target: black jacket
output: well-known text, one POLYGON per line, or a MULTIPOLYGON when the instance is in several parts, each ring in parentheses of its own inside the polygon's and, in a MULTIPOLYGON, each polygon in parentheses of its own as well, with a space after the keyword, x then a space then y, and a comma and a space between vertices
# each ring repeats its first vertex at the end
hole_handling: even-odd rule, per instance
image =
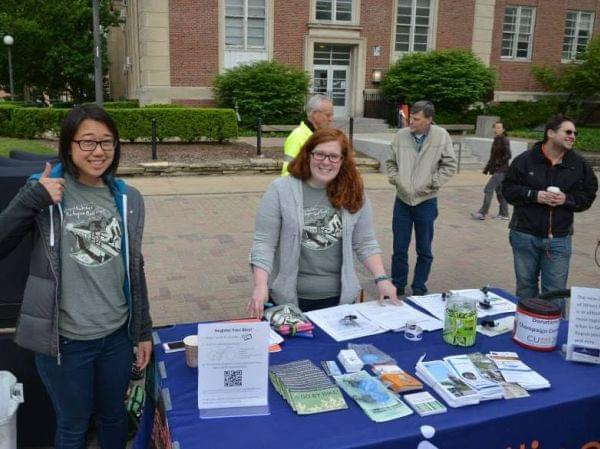
POLYGON ((489 159, 483 171, 484 174, 493 174, 497 172, 507 172, 509 164, 508 163, 512 156, 511 153, 509 139, 504 135, 494 137, 492 145, 489 159))
POLYGON ((573 213, 584 211, 591 207, 598 189, 598 181, 589 163, 580 155, 571 149, 564 156, 561 163, 553 166, 542 152, 542 142, 537 142, 532 149, 521 154, 512 161, 503 183, 502 192, 507 201, 515 206, 510 225, 511 229, 544 238, 548 237, 550 233, 555 237, 564 237, 573 233, 573 213), (566 195, 566 202, 561 206, 553 207, 537 203, 537 191, 544 191, 550 186, 559 187, 566 195))

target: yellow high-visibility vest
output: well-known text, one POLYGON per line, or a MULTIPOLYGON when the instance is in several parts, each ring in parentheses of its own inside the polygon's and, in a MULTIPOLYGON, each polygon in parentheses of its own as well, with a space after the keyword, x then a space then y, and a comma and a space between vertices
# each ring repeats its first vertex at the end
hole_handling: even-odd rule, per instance
POLYGON ((291 132, 284 143, 284 160, 282 170, 282 176, 288 175, 287 165, 299 154, 300 150, 304 144, 312 134, 313 132, 303 120, 300 125, 291 132))

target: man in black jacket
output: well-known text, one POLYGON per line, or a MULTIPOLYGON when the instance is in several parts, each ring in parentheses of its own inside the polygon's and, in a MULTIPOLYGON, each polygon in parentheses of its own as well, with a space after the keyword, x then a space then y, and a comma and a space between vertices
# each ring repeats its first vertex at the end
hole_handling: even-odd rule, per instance
POLYGON ((513 160, 503 183, 503 196, 515 207, 510 224, 510 243, 513 249, 517 296, 524 298, 536 297, 539 293, 538 280, 541 276, 541 293, 566 288, 571 254, 571 236, 573 232, 573 213, 589 209, 596 196, 598 181, 591 167, 584 158, 575 152, 573 148, 577 132, 573 120, 558 114, 546 124, 543 142, 537 142, 531 150, 523 153, 513 160))

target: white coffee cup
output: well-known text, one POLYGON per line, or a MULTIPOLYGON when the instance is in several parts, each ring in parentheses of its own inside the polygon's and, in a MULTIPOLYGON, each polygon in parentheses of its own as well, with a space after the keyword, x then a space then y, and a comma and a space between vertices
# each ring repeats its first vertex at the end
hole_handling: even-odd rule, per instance
POLYGON ((550 187, 547 187, 547 192, 554 193, 560 193, 561 191, 559 187, 552 186, 548 186, 550 187))
POLYGON ((188 335, 183 340, 185 346, 185 350, 186 362, 188 366, 194 368, 198 366, 198 342, 197 335, 188 335))

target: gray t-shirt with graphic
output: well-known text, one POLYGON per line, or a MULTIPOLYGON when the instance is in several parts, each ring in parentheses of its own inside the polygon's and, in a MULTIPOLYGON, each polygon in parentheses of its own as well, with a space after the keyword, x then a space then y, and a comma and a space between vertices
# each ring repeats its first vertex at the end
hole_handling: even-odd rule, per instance
POLYGON ((125 269, 121 253, 122 229, 115 201, 107 186, 99 187, 92 187, 81 184, 65 173, 65 187, 63 199, 63 219, 61 249, 61 276, 59 311, 59 334, 65 337, 80 340, 88 340, 104 337, 122 326, 128 318, 128 305, 123 289, 125 269))
POLYGON ((342 239, 342 225, 341 212, 333 208, 327 196, 326 189, 314 188, 303 182, 304 226, 302 230, 301 247, 297 287, 298 297, 306 299, 322 299, 330 297, 339 296, 341 292, 342 239))

